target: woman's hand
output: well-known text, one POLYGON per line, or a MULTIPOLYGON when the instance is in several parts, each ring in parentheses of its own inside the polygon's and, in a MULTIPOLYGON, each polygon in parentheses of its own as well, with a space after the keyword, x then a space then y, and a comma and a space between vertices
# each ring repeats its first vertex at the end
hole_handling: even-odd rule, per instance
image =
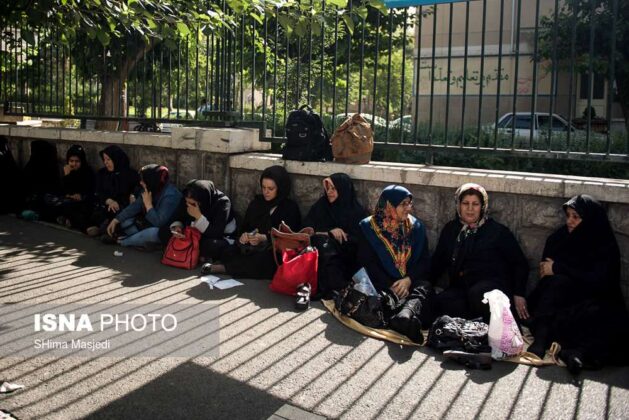
POLYGON ((67 164, 63 166, 64 177, 65 176, 67 176, 72 170, 71 166, 67 164))
POLYGON ((409 277, 405 277, 401 279, 393 283, 393 284, 390 288, 397 297, 401 299, 405 298, 409 295, 410 291, 411 281, 409 277))
POLYGON ((118 202, 110 198, 108 199, 107 199, 105 203, 108 207, 108 211, 115 213, 119 211, 120 209, 118 202))
POLYGON ((542 278, 546 276, 550 276, 554 275, 553 268, 554 261, 550 258, 546 258, 543 262, 540 262, 539 269, 540 278, 542 278))
POLYGON ((520 296, 514 295, 514 302, 516 311, 520 319, 525 320, 529 318, 530 316, 528 312, 526 299, 524 297, 520 296))
POLYGON ((142 198, 144 206, 147 212, 151 209, 153 208, 152 199, 152 194, 149 190, 144 189, 142 193, 142 198))
POLYGON ((113 237, 116 227, 119 223, 118 219, 113 218, 107 227, 106 231, 109 236, 113 237))
POLYGON ((247 232, 243 232, 245 233, 242 233, 239 239, 239 242, 244 245, 248 243, 249 243, 249 236, 247 232))
POLYGON ((198 220, 202 215, 202 214, 199 207, 197 203, 186 202, 187 209, 187 213, 196 220, 198 220))
POLYGON ((338 242, 342 244, 343 242, 348 240, 347 235, 341 228, 335 228, 329 231, 329 232, 338 242))
POLYGON ((248 241, 251 245, 256 246, 265 243, 267 240, 266 235, 259 233, 258 233, 251 235, 247 235, 249 236, 248 241))

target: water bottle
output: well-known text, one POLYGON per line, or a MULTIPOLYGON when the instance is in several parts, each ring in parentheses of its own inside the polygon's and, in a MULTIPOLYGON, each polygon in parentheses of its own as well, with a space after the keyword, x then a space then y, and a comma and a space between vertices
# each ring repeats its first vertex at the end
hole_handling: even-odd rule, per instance
POLYGON ((353 288, 358 291, 368 296, 377 296, 378 294, 369 277, 364 267, 363 267, 354 274, 352 278, 354 280, 354 284, 353 288))

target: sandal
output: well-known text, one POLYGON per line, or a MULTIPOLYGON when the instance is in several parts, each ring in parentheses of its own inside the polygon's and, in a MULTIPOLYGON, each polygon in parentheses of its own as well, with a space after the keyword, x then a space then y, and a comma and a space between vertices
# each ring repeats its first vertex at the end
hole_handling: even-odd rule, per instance
POLYGON ((296 291, 296 295, 295 308, 298 310, 305 310, 309 308, 310 304, 311 287, 309 283, 303 283, 298 285, 296 291))
POLYGON ((492 359, 490 353, 473 353, 461 351, 452 350, 448 350, 443 352, 443 356, 447 359, 453 360, 471 369, 482 369, 484 370, 491 369, 492 359))

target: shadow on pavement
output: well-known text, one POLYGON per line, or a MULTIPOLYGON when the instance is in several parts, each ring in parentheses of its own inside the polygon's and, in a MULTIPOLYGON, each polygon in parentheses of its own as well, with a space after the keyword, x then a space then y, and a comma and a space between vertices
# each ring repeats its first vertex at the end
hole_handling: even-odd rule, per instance
POLYGON ((254 419, 266 419, 283 405, 283 401, 265 392, 191 362, 187 362, 91 414, 85 418, 90 419, 144 418, 161 419, 204 418, 254 419))

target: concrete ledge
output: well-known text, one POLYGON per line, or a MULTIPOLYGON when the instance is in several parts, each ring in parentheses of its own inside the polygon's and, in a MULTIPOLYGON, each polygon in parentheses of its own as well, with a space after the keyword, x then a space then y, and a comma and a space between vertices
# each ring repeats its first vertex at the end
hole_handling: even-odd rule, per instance
POLYGON ((191 127, 174 127, 172 134, 136 132, 122 132, 78 129, 22 127, 13 125, 0 125, 0 135, 28 140, 38 139, 115 144, 120 144, 201 151, 225 154, 270 150, 272 144, 259 142, 259 130, 247 128, 213 128, 191 127))
POLYGON ((360 180, 451 188, 457 188, 465 182, 476 182, 482 185, 489 191, 521 195, 530 195, 557 198, 568 198, 578 194, 590 194, 601 201, 617 203, 629 204, 629 180, 624 180, 515 172, 443 167, 437 166, 380 162, 373 162, 363 165, 351 165, 335 163, 285 161, 277 154, 261 153, 249 153, 230 157, 230 167, 238 169, 248 169, 260 171, 269 166, 278 164, 285 166, 290 173, 305 175, 326 176, 335 172, 345 172, 354 179, 360 180))

